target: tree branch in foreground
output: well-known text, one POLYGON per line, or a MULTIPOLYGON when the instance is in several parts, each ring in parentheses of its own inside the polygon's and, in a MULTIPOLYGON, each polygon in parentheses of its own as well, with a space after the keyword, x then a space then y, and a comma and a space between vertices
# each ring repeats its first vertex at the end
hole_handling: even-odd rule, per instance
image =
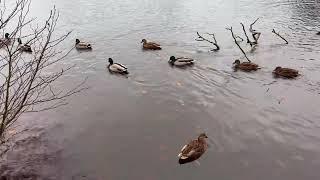
MULTIPOLYGON (((61 43, 69 37, 70 31, 60 37, 54 34, 60 14, 54 7, 43 25, 32 25, 33 19, 27 19, 31 0, 17 0, 16 5, 11 12, 6 13, 5 8, 0 10, 0 27, 3 33, 10 31, 10 43, 4 43, 0 53, 0 143, 11 137, 5 137, 6 131, 9 128, 17 121, 22 114, 30 112, 36 112, 53 109, 61 106, 67 104, 66 98, 75 94, 83 90, 84 81, 70 90, 63 91, 56 87, 56 82, 64 77, 64 76, 73 66, 59 66, 61 61, 67 56, 74 47, 67 48, 61 43), (19 37, 24 43, 29 45, 32 49, 32 54, 26 54, 21 51, 21 46, 16 41, 19 37), (23 32, 29 32, 25 36, 23 32)), ((5 7, 4 1, 0 1, 0 6, 5 7)))

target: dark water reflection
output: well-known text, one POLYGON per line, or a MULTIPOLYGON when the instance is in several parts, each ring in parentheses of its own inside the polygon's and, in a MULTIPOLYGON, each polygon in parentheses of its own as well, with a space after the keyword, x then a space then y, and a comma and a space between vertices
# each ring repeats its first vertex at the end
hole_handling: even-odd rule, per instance
POLYGON ((26 144, 34 144, 9 153, 9 161, 5 164, 6 174, 22 170, 38 175, 45 179, 136 179, 150 180, 177 179, 236 179, 240 180, 273 179, 283 180, 320 179, 320 174, 316 170, 320 164, 320 121, 320 96, 320 60, 320 36, 314 36, 320 29, 319 13, 320 1, 288 1, 280 0, 264 1, 260 0, 238 1, 205 0, 175 1, 168 0, 108 1, 96 0, 44 1, 36 0, 33 7, 35 16, 44 16, 53 3, 61 10, 61 23, 60 32, 70 29, 74 30, 70 42, 66 42, 66 46, 72 46, 75 37, 92 41, 94 50, 86 53, 72 52, 65 64, 77 64, 77 68, 59 85, 65 88, 88 76, 89 90, 71 98, 70 105, 55 111, 33 116, 29 115, 26 119, 32 119, 37 128, 28 134, 38 133, 37 141, 22 141, 26 144), (233 60, 242 55, 233 43, 230 34, 225 28, 232 25, 238 35, 242 33, 239 21, 249 25, 257 17, 262 18, 255 27, 262 32, 261 42, 254 53, 249 53, 249 57, 264 68, 254 73, 233 72, 231 67, 233 60), (177 154, 183 144, 204 130, 210 136, 210 148, 200 161, 201 165, 192 164, 181 166, 177 164, 177 154), (196 31, 207 32, 215 32, 219 43, 222 47, 221 51, 213 53, 208 52, 209 47, 204 44, 194 41, 196 31), (292 81, 272 78, 271 72, 277 65, 298 68, 304 76, 292 81), (110 75, 106 68, 107 57, 111 57, 126 65, 131 73, 128 78, 110 75), (194 57, 197 61, 195 66, 185 69, 173 68, 168 65, 167 61, 170 55, 180 55, 194 57), (154 52, 142 51, 139 43, 142 38, 152 39, 164 45, 163 51, 154 52), (270 32, 274 27, 288 38, 289 45, 283 45, 281 41, 270 32))

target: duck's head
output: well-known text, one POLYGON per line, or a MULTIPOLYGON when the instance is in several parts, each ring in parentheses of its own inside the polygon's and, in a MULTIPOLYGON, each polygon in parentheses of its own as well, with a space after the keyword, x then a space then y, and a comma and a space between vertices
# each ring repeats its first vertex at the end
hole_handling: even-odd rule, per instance
POLYGON ((175 62, 176 60, 175 56, 171 56, 170 59, 171 62, 175 62))
POLYGON ((9 39, 10 34, 9 33, 5 33, 5 38, 8 39, 9 39))
POLYGON ((201 133, 198 138, 198 140, 204 140, 204 139, 208 138, 206 134, 205 133, 201 133))
POLYGON ((113 59, 111 58, 109 58, 108 61, 110 64, 113 64, 113 59))
POLYGON ((240 60, 238 59, 236 60, 235 60, 233 64, 239 65, 240 64, 240 60))
POLYGON ((20 46, 22 43, 22 42, 20 38, 17 39, 17 40, 20 46))
POLYGON ((142 39, 141 43, 147 43, 147 40, 146 39, 142 39))
POLYGON ((279 66, 274 69, 275 72, 281 70, 283 68, 279 66))
POLYGON ((80 40, 78 39, 76 39, 76 44, 79 44, 80 42, 80 40))

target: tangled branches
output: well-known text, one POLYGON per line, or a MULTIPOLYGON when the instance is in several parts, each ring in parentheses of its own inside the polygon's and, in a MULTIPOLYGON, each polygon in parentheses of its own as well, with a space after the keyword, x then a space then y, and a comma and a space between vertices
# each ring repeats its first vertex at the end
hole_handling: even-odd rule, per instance
POLYGON ((59 17, 59 13, 54 7, 51 11, 48 18, 42 26, 32 26, 33 19, 27 19, 31 0, 18 0, 11 12, 6 12, 4 1, 0 1, 0 6, 4 7, 0 12, 0 28, 5 32, 11 30, 8 40, 3 45, 0 55, 0 140, 4 141, 5 131, 13 125, 23 113, 43 111, 53 109, 66 104, 66 98, 83 90, 82 86, 84 81, 70 90, 66 91, 57 91, 53 83, 62 78, 65 73, 70 70, 73 66, 66 67, 59 69, 55 67, 56 71, 52 71, 52 67, 65 58, 73 48, 67 51, 59 50, 59 46, 72 32, 68 32, 64 35, 56 38, 54 33, 59 17), (16 42, 18 38, 23 40, 32 48, 33 54, 24 54, 21 50, 21 45, 16 42), (28 35, 22 35, 23 32, 28 32, 28 35))

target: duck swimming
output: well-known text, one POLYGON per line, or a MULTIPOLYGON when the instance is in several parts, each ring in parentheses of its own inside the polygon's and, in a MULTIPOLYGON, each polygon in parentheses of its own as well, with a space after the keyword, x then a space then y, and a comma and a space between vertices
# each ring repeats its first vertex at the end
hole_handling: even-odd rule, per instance
POLYGON ((194 59, 182 57, 176 58, 175 56, 171 56, 168 62, 172 65, 177 66, 183 66, 190 65, 194 64, 194 59))
POLYGON ((127 68, 123 65, 118 63, 114 63, 112 58, 110 58, 108 59, 109 63, 108 68, 110 72, 115 73, 124 74, 128 74, 128 72, 127 68))
POLYGON ((147 42, 147 40, 146 39, 142 39, 141 43, 143 43, 143 49, 152 50, 161 50, 162 49, 159 44, 152 42, 147 42))
POLYGON ((273 74, 277 77, 292 78, 298 77, 300 75, 298 70, 293 69, 289 68, 283 68, 279 66, 278 67, 277 66, 273 72, 273 74))
POLYGON ((208 147, 208 146, 205 139, 208 138, 206 134, 204 133, 203 133, 199 135, 197 139, 193 140, 186 145, 181 149, 181 154, 180 152, 178 156, 179 158, 179 164, 183 164, 188 163, 194 161, 198 159, 204 154, 208 147))
POLYGON ((0 39, 0 48, 4 47, 5 46, 10 44, 11 42, 11 40, 9 36, 10 36, 9 33, 5 33, 5 38, 0 39))
POLYGON ((240 70, 248 72, 252 71, 256 71, 256 70, 260 69, 258 65, 250 62, 242 62, 241 64, 240 60, 235 60, 234 64, 233 62, 234 66, 235 71, 236 70, 240 69, 240 70))
POLYGON ((31 46, 27 45, 28 44, 22 45, 22 42, 20 38, 18 38, 18 42, 20 47, 19 48, 20 51, 25 52, 32 53, 32 51, 31 46))
POLYGON ((76 49, 81 50, 91 50, 92 48, 91 44, 84 42, 82 42, 78 39, 76 39, 76 44, 75 45, 76 49))

